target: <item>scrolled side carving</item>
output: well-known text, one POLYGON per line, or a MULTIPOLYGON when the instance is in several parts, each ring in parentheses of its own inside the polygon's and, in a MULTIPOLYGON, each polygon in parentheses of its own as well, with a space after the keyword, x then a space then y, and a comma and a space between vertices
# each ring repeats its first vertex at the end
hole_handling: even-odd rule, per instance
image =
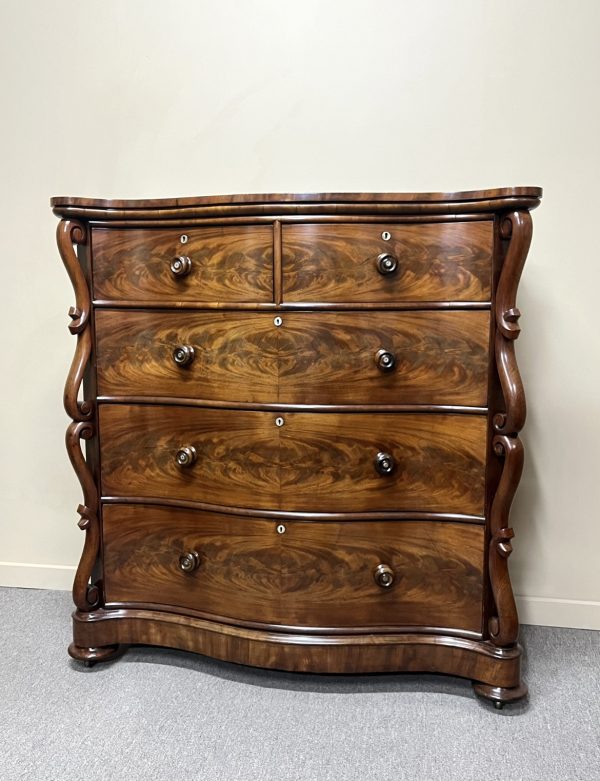
POLYGON ((69 326, 69 330, 74 334, 80 333, 85 327, 89 319, 91 308, 91 298, 87 282, 76 254, 73 248, 74 244, 81 245, 87 242, 87 232, 85 227, 81 222, 66 219, 60 222, 57 228, 57 243, 59 251, 75 292, 76 305, 69 310, 69 315, 73 321, 69 326))
POLYGON ((491 641, 497 646, 504 647, 514 645, 518 638, 518 616, 515 601, 510 582, 508 567, 508 558, 512 551, 511 541, 514 536, 514 530, 508 525, 511 505, 522 473, 524 457, 523 445, 517 437, 510 437, 503 435, 496 435, 493 440, 494 453, 504 461, 500 481, 492 505, 490 515, 489 574, 495 606, 495 614, 490 618, 489 627, 491 641))
POLYGON ((100 604, 100 591, 98 586, 90 583, 95 563, 99 552, 100 540, 99 524, 97 515, 98 493, 94 478, 85 459, 81 446, 81 439, 90 439, 95 434, 93 423, 89 421, 73 421, 68 427, 66 435, 66 443, 68 455, 79 480, 83 493, 84 503, 79 505, 78 510, 80 517, 78 527, 86 532, 86 536, 83 551, 75 577, 73 587, 73 601, 80 611, 91 611, 100 604))
POLYGON ((93 403, 89 401, 79 401, 78 396, 86 366, 90 358, 92 347, 92 338, 89 323, 91 308, 91 298, 88 284, 76 254, 73 248, 73 244, 85 244, 87 240, 87 231, 82 223, 71 220, 64 220, 59 223, 57 230, 57 242, 59 251, 75 292, 76 305, 68 311, 72 321, 69 325, 70 333, 77 335, 77 346, 65 385, 64 394, 64 404, 66 412, 73 420, 82 421, 91 419, 94 411, 93 403))
POLYGON ((516 305, 517 288, 531 242, 532 232, 532 222, 530 214, 525 211, 515 211, 505 216, 500 228, 501 238, 510 241, 502 269, 496 295, 495 310, 496 325, 495 348, 496 363, 505 404, 505 411, 494 414, 493 423, 495 430, 504 434, 517 434, 524 426, 526 415, 526 402, 521 378, 516 359, 514 342, 518 337, 520 332, 519 319, 521 314, 516 305))

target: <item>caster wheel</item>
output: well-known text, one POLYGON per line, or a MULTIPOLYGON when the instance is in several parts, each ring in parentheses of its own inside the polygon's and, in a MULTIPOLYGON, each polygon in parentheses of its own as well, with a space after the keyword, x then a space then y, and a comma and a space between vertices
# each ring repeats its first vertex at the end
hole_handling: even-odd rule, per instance
POLYGON ((95 661, 89 659, 84 661, 84 667, 90 669, 94 667, 96 663, 95 661))
POLYGON ((495 701, 494 704, 495 709, 500 710, 502 710, 504 707, 504 703, 500 701, 495 701))

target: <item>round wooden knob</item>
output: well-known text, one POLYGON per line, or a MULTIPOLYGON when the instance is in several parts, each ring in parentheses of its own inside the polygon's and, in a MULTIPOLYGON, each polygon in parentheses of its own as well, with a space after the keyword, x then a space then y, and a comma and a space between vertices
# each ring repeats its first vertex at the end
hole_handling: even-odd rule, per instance
POLYGON ((177 345, 174 349, 172 354, 173 360, 178 366, 187 366, 193 362, 195 355, 194 348, 189 345, 177 345))
POLYGON ((390 372, 394 370, 396 365, 396 360, 394 354, 390 351, 381 348, 376 354, 375 358, 378 369, 383 372, 390 372))
POLYGON ((378 565, 373 574, 376 584, 382 588, 387 588, 391 587, 395 579, 395 574, 392 568, 385 564, 378 565))
POLYGON ((186 276, 190 273, 192 265, 190 257, 185 256, 177 256, 171 260, 170 269, 173 275, 177 278, 181 278, 186 276))
POLYGON ((398 259, 389 253, 382 253, 377 257, 376 265, 378 272, 384 276, 392 274, 398 269, 398 259))
POLYGON ((375 458, 375 462, 374 463, 376 471, 381 475, 387 476, 391 474, 396 466, 393 458, 389 453, 379 452, 375 458))
POLYGON ((182 446, 177 452, 175 457, 177 465, 180 467, 185 468, 192 466, 196 462, 197 455, 195 447, 191 446, 182 446))
POLYGON ((180 570, 185 573, 191 573, 199 567, 200 563, 200 559, 199 554, 195 551, 191 551, 183 554, 179 557, 178 565, 180 570))

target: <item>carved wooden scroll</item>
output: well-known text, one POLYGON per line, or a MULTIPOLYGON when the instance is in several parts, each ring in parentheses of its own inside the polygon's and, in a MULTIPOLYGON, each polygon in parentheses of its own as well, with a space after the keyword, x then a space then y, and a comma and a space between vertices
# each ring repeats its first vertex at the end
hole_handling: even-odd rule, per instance
POLYGON ((77 346, 64 389, 64 404, 66 412, 73 421, 67 429, 66 442, 69 457, 82 487, 84 503, 77 508, 80 518, 78 525, 86 534, 84 550, 75 577, 73 588, 73 600, 79 610, 90 611, 100 603, 99 587, 89 584, 98 553, 100 540, 98 518, 98 495, 94 478, 86 461, 81 446, 81 439, 89 440, 95 435, 93 402, 77 400, 86 366, 90 358, 92 346, 92 337, 89 323, 91 308, 91 298, 88 285, 73 245, 86 243, 87 233, 84 225, 74 220, 62 220, 57 229, 57 243, 61 257, 71 280, 75 293, 76 305, 68 311, 72 321, 68 329, 77 336, 77 346))
POLYGON ((504 434, 515 435, 522 429, 525 422, 526 412, 525 394, 516 360, 514 344, 520 333, 519 319, 521 314, 516 305, 516 294, 520 278, 532 238, 532 221, 529 212, 513 212, 504 218, 501 228, 502 238, 511 239, 504 262, 497 290, 495 308, 496 324, 495 351, 498 373, 506 407, 504 412, 496 414, 493 421, 495 430, 504 434))
POLYGON ((494 453, 504 460, 502 475, 491 507, 490 520, 489 573, 497 614, 490 619, 489 629, 492 642, 498 646, 506 646, 514 644, 518 637, 518 615, 509 577, 508 566, 508 558, 512 550, 511 540, 514 535, 513 529, 508 525, 511 504, 522 473, 523 463, 523 445, 517 437, 510 437, 503 435, 496 435, 493 441, 494 453))
POLYGON ((523 447, 518 435, 525 422, 526 404, 523 386, 516 360, 514 344, 520 333, 519 319, 520 313, 515 303, 518 285, 532 237, 532 222, 529 212, 515 211, 505 216, 501 226, 501 238, 510 241, 504 261, 496 295, 495 308, 496 327, 495 352, 497 369, 506 409, 493 416, 493 426, 497 433, 493 440, 494 454, 503 460, 502 472, 490 513, 489 574, 496 610, 489 623, 490 638, 496 646, 513 646, 518 640, 518 615, 508 573, 508 558, 512 550, 513 529, 508 525, 511 504, 522 473, 523 463, 523 447))

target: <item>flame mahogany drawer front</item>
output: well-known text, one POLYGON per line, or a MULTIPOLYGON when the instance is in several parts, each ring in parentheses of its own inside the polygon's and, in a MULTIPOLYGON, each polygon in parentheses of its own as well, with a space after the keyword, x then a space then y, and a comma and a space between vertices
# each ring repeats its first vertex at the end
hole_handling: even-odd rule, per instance
POLYGON ((103 517, 106 602, 112 603, 158 603, 242 621, 293 626, 323 627, 424 626, 462 628, 481 632, 484 528, 473 524, 404 521, 335 523, 267 520, 203 513, 191 510, 127 505, 103 505, 103 517))
POLYGON ((459 513, 479 516, 484 512, 486 421, 484 416, 429 414, 282 413, 137 405, 103 405, 99 409, 103 495, 110 496, 135 496, 200 501, 228 506, 307 512, 371 512, 389 510, 459 513))
POLYGON ((99 310, 96 316, 98 391, 100 395, 158 396, 246 402, 301 404, 456 404, 486 407, 487 397, 489 334, 489 311, 354 312, 289 312, 275 321, 273 314, 224 312, 171 312, 99 310))
POLYGON ((59 217, 58 247, 76 292, 69 326, 78 343, 65 389, 68 452, 83 489, 79 525, 87 535, 72 591, 76 607, 71 655, 90 664, 113 657, 131 643, 170 646, 240 663, 293 671, 336 673, 401 671, 449 673, 472 679, 476 692, 500 705, 523 697, 517 615, 508 572, 513 533, 508 516, 523 464, 524 395, 513 346, 519 331, 516 290, 532 235, 530 212, 542 197, 539 188, 520 187, 449 194, 342 194, 226 196, 156 201, 108 201, 73 198, 52 199, 59 217))
POLYGON ((368 302, 377 303, 395 301, 488 301, 491 295, 491 268, 493 245, 493 223, 489 221, 477 222, 452 222, 411 225, 360 224, 354 225, 284 225, 283 230, 283 298, 291 302, 368 302))
POLYGON ((194 301, 207 302, 265 302, 273 300, 273 231, 271 226, 208 227, 198 228, 184 227, 167 229, 99 228, 92 231, 93 263, 93 291, 96 299, 160 302, 194 301))

